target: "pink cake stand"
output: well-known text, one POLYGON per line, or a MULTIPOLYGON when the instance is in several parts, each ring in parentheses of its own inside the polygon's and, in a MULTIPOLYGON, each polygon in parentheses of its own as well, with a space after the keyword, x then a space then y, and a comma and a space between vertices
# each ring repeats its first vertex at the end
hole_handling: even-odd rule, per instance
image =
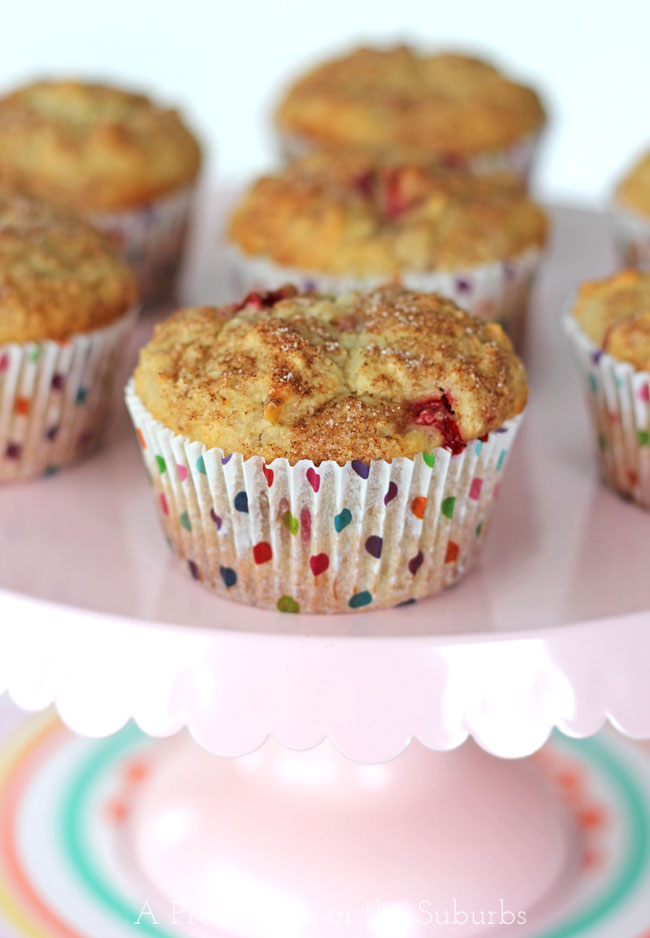
MULTIPOLYGON (((556 727, 574 738, 594 734, 607 719, 628 736, 650 737, 647 667, 650 650, 650 580, 648 576, 648 514, 607 490, 597 480, 583 405, 559 324, 566 297, 579 281, 611 271, 615 263, 604 218, 586 212, 558 210, 552 252, 537 291, 527 356, 532 389, 529 413, 511 462, 484 557, 461 585, 439 597, 395 610, 331 617, 289 616, 251 609, 218 599, 192 581, 169 553, 158 529, 135 438, 119 405, 106 448, 93 459, 60 475, 0 492, 0 684, 21 707, 34 711, 54 702, 63 720, 78 733, 97 736, 113 733, 132 717, 151 736, 169 737, 184 727, 190 731, 162 744, 134 816, 129 859, 173 909, 191 910, 199 933, 256 938, 323 938, 342 926, 355 936, 421 938, 454 925, 454 935, 532 933, 559 902, 575 867, 575 830, 532 755, 556 727)), ((214 218, 207 217, 189 272, 191 302, 221 299, 225 281, 214 259, 214 218)), ((153 321, 143 321, 134 348, 146 340, 153 321)))

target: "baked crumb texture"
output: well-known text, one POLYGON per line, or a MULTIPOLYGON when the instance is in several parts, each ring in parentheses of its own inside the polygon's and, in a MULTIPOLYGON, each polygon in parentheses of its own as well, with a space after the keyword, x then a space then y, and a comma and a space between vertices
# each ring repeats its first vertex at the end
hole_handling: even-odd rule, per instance
POLYGON ((110 401, 112 382, 122 348, 133 327, 136 313, 134 306, 137 291, 132 271, 116 254, 109 241, 86 222, 32 196, 0 185, 0 482, 20 480, 51 473, 91 452, 99 441, 110 401))
POLYGON ((199 144, 174 110, 162 108, 143 96, 107 86, 69 81, 35 83, 0 99, 0 180, 87 215, 95 226, 106 232, 136 273, 140 298, 147 303, 166 301, 173 296, 185 247, 191 207, 192 190, 200 168, 201 157, 199 144))
POLYGON ((6 186, 0 185, 0 343, 52 340, 68 340, 71 336, 103 328, 123 316, 136 300, 137 291, 132 271, 117 255, 109 240, 84 221, 64 210, 6 186))
POLYGON ((404 46, 385 49, 362 48, 323 64, 300 78, 289 90, 277 109, 276 124, 281 132, 313 145, 357 147, 408 154, 425 153, 455 165, 484 152, 497 151, 539 133, 546 119, 542 105, 535 91, 511 81, 489 64, 475 58, 449 53, 425 55, 404 46))
POLYGON ((349 153, 335 158, 329 153, 316 153, 297 161, 279 174, 258 180, 244 197, 231 218, 227 256, 232 295, 243 295, 253 290, 273 290, 290 281, 306 291, 337 294, 376 286, 389 280, 416 291, 439 293, 480 318, 499 322, 517 345, 522 339, 533 276, 539 265, 546 236, 546 219, 538 207, 526 199, 523 189, 509 177, 477 178, 465 172, 440 169, 422 161, 399 165, 392 160, 349 153))
POLYGON ((602 281, 584 284, 580 289, 571 315, 565 322, 574 357, 585 383, 586 397, 593 426, 597 457, 603 477, 614 489, 650 509, 650 275, 628 270, 602 281))
MULTIPOLYGON (((486 321, 496 321, 519 348, 526 331, 530 294, 542 256, 539 251, 531 250, 506 263, 497 262, 461 271, 416 272, 403 275, 390 282, 416 292, 436 293, 454 302, 462 309, 486 321)), ((386 278, 342 276, 302 271, 277 265, 266 258, 246 256, 233 245, 229 245, 226 249, 229 296, 242 296, 252 292, 274 291, 291 282, 304 292, 332 295, 372 289, 386 283, 386 278)))
POLYGON ((615 193, 618 203, 645 216, 650 223, 650 150, 642 156, 625 175, 618 185, 615 193))
POLYGON ((142 350, 135 374, 135 391, 153 417, 178 434, 230 453, 274 459, 348 462, 409 457, 442 445, 455 454, 519 414, 527 401, 525 370, 500 326, 476 319, 437 295, 418 294, 390 285, 368 293, 353 293, 336 298, 298 294, 292 286, 267 294, 252 294, 238 306, 182 310, 156 327, 152 341, 142 350))
POLYGON ((607 279, 583 284, 578 293, 573 312, 576 320, 585 333, 594 344, 618 360, 631 363, 636 369, 650 371, 650 273, 645 274, 635 270, 624 270, 607 279))
POLYGON ((392 461, 354 459, 342 466, 334 462, 271 460, 228 453, 179 436, 152 417, 129 384, 126 400, 136 429, 162 526, 168 541, 192 577, 227 598, 285 613, 329 613, 366 611, 415 601, 451 585, 470 568, 484 540, 507 459, 521 416, 480 440, 475 440, 453 455, 450 448, 434 448, 411 459, 395 457, 392 461))
POLYGON ((356 154, 337 155, 316 153, 295 161, 277 174, 262 177, 248 190, 232 215, 229 228, 230 239, 245 255, 265 257, 285 267, 344 276, 398 278, 406 273, 462 270, 498 261, 506 262, 532 249, 540 250, 546 242, 547 220, 541 209, 527 198, 520 184, 507 177, 476 177, 461 171, 445 170, 423 162, 400 163, 356 154))
POLYGON ((132 208, 188 187, 193 183, 199 171, 201 157, 199 144, 176 111, 159 106, 143 95, 100 84, 87 84, 77 81, 42 81, 23 87, 0 99, 0 175, 44 197, 54 199, 83 212, 108 212, 132 208))

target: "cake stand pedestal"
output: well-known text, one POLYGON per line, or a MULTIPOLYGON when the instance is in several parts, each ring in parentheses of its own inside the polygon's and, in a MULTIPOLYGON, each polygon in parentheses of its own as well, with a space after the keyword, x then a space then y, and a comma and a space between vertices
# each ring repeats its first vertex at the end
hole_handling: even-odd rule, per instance
MULTIPOLYGON (((650 590, 647 567, 648 515, 602 487, 594 473, 585 419, 559 324, 564 298, 579 280, 606 272, 613 262, 604 220, 588 212, 557 211, 556 242, 535 299, 527 356, 532 389, 530 410, 513 456, 484 555, 461 585, 441 596, 400 609, 328 617, 290 616, 237 606, 203 591, 168 554, 156 526, 135 440, 124 413, 114 422, 105 451, 60 476, 0 491, 0 684, 23 709, 38 710, 53 702, 67 725, 80 734, 104 737, 133 719, 146 734, 168 738, 186 726, 191 733, 161 743, 132 804, 125 848, 134 871, 168 910, 171 933, 175 914, 196 934, 249 938, 324 938, 339 929, 356 937, 420 938, 453 926, 455 935, 539 934, 539 922, 556 909, 575 874, 579 850, 574 814, 552 785, 542 758, 530 755, 543 746, 555 726, 571 737, 589 737, 608 720, 629 736, 650 737, 647 665, 650 653, 650 590)), ((194 302, 215 299, 220 278, 205 256, 194 255, 194 302)), ((145 341, 153 321, 144 320, 133 347, 145 341)), ((145 904, 140 925, 156 931, 145 904)))
POLYGON ((308 752, 290 752, 271 740, 254 754, 231 760, 217 760, 185 740, 164 750, 134 808, 133 849, 139 867, 167 900, 167 907, 178 919, 190 917, 224 935, 326 937, 336 928, 349 928, 349 934, 373 936, 420 936, 445 933, 450 924, 461 938, 494 930, 496 925, 520 926, 539 912, 540 899, 552 897, 575 869, 574 835, 567 813, 540 772, 523 759, 511 763, 488 755, 471 742, 447 754, 433 753, 415 742, 393 761, 373 766, 353 763, 325 743, 308 752))

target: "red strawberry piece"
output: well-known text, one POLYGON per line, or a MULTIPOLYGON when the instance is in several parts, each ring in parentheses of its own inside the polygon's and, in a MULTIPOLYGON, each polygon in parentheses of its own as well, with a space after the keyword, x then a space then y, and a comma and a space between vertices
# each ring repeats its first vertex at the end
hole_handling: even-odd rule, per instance
POLYGON ((398 168, 393 168, 388 173, 385 180, 384 199, 384 213, 388 219, 393 220, 399 217, 408 207, 408 202, 405 198, 401 188, 400 181, 401 174, 398 168))
POLYGON ((394 167, 387 172, 385 177, 383 197, 383 209, 385 217, 389 220, 395 220, 408 210, 416 205, 422 198, 418 191, 417 179, 407 167, 394 167))
POLYGON ((259 292, 250 292, 244 299, 238 308, 239 309, 250 307, 257 309, 262 309, 265 305, 259 292))
POLYGON ((235 312, 239 311, 247 307, 251 307, 258 310, 272 307, 277 303, 284 299, 297 295, 298 292, 295 286, 287 284, 277 289, 269 291, 254 291, 248 294, 235 308, 235 312))
POLYGON ((352 185, 358 192, 366 198, 370 198, 373 194, 377 180, 377 174, 375 170, 369 169, 354 179, 352 185))
POLYGON ((443 393, 441 397, 419 402, 414 405, 414 423, 421 426, 431 426, 436 428, 441 434, 443 438, 443 446, 450 450, 452 454, 456 455, 463 451, 466 446, 459 429, 448 394, 443 393))

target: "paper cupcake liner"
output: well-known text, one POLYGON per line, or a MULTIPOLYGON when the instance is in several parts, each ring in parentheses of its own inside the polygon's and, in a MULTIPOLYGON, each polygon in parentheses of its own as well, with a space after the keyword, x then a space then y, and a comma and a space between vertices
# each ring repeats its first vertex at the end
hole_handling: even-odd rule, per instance
POLYGON ((286 459, 276 459, 267 465, 261 457, 247 458, 187 440, 155 420, 137 397, 131 380, 126 389, 126 402, 139 438, 163 529, 174 551, 183 559, 192 576, 223 596, 251 605, 288 612, 331 613, 387 607, 422 598, 451 585, 469 569, 485 538, 504 465, 521 419, 521 414, 482 441, 473 441, 456 457, 442 447, 416 457, 366 463, 356 460, 341 466, 330 460, 317 465, 305 459, 292 466, 286 459))
POLYGON ((635 369, 631 364, 616 360, 596 346, 584 333, 572 317, 567 316, 564 323, 574 359, 584 380, 587 403, 593 426, 598 460, 603 475, 608 484, 624 495, 633 499, 645 508, 650 508, 650 373, 635 369))
POLYGON ((0 345, 0 482, 24 480, 43 474, 49 474, 91 452, 99 443, 111 394, 114 374, 124 344, 131 332, 137 315, 137 309, 133 309, 106 328, 75 336, 66 342, 44 341, 0 345))
POLYGON ((95 226, 109 234, 120 247, 121 253, 137 275, 140 297, 143 303, 151 303, 173 297, 186 245, 193 194, 193 188, 188 188, 129 210, 118 212, 92 214, 91 220, 95 226))
POLYGON ((612 222, 614 238, 620 255, 625 265, 645 270, 650 269, 650 219, 629 209, 624 208, 617 204, 610 206, 609 213, 612 222))
MULTIPOLYGON (((498 261, 459 271, 405 272, 398 281, 407 288, 420 292, 436 292, 452 300, 463 309, 485 320, 499 322, 508 333, 516 345, 521 345, 525 329, 526 314, 531 288, 543 254, 539 249, 532 249, 504 262, 498 261)), ((226 247, 230 281, 229 286, 232 295, 240 297, 254 290, 276 289, 286 283, 292 283, 304 290, 330 294, 339 294, 358 289, 368 290, 387 281, 378 277, 341 277, 320 273, 312 273, 278 265, 265 257, 247 256, 232 244, 226 247)))
MULTIPOLYGON (((541 134, 535 134, 526 137, 506 147, 480 153, 464 158, 457 156, 447 161, 441 160, 452 168, 463 169, 479 175, 488 175, 501 172, 510 173, 524 183, 528 182, 538 153, 541 134)), ((278 132, 277 136, 281 155, 285 161, 300 157, 319 148, 319 144, 309 138, 294 134, 278 132)))

